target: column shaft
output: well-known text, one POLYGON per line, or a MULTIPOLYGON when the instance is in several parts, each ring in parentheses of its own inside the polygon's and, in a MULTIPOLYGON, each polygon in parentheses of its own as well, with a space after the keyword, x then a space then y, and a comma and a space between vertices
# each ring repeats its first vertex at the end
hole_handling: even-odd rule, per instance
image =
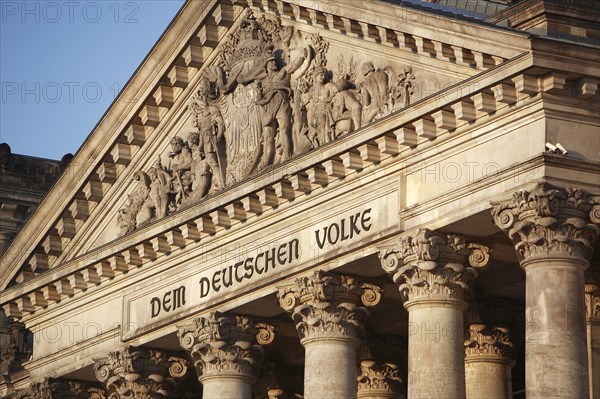
POLYGON ((491 399, 508 399, 512 398, 511 366, 500 360, 493 360, 488 360, 465 361, 466 393, 467 399, 478 399, 482 398, 491 399))
POLYGON ((587 320, 587 344, 589 368, 590 386, 590 399, 600 399, 600 321, 596 320, 587 320))
POLYGON ((304 343, 305 355, 304 399, 349 399, 356 398, 357 370, 357 362, 356 345, 340 340, 319 340, 315 339, 304 343))
POLYGON ((466 306, 465 302, 449 299, 437 301, 430 301, 422 300, 405 302, 405 306, 409 312, 408 367, 408 398, 465 398, 463 328, 463 310, 466 306))
POLYGON ((526 380, 527 398, 571 397, 576 398, 588 397, 589 390, 586 341, 584 296, 584 264, 562 259, 523 262, 526 273, 526 380))
POLYGON ((252 399, 252 385, 247 379, 228 376, 213 376, 209 377, 203 378, 201 380, 203 387, 203 399, 229 399, 233 398, 240 399, 252 399))

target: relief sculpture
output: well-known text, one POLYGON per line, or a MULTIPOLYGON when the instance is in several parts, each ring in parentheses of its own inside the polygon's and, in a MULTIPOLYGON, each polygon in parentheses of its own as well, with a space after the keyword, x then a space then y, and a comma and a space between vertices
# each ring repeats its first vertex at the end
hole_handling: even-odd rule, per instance
POLYGON ((138 186, 129 196, 117 216, 121 234, 125 234, 154 219, 163 217, 184 205, 199 201, 205 197, 245 180, 252 175, 330 142, 392 112, 409 106, 415 77, 410 66, 399 72, 391 65, 378 66, 371 59, 360 62, 352 55, 346 60, 343 55, 337 57, 335 74, 327 64, 331 57, 328 42, 317 34, 303 33, 272 18, 256 17, 248 11, 237 30, 224 41, 218 62, 205 68, 188 108, 193 117, 194 131, 188 132, 186 138, 177 136, 170 140, 171 150, 168 154, 169 166, 165 167, 159 161, 146 172, 140 171, 135 174, 138 186))

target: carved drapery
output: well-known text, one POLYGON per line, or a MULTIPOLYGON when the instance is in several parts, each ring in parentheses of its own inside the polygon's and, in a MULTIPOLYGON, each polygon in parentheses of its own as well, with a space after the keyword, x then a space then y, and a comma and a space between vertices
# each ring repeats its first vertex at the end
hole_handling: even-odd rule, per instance
POLYGON ((512 200, 496 204, 492 212, 495 224, 506 232, 514 244, 520 259, 524 260, 554 257, 575 257, 586 263, 590 260, 593 253, 594 244, 600 232, 600 197, 594 197, 579 188, 557 188, 543 183, 531 191, 522 190, 514 194, 512 200))
POLYGON ((368 307, 374 306, 380 301, 382 289, 375 285, 361 282, 353 276, 339 275, 318 271, 311 276, 297 278, 290 284, 279 288, 278 295, 280 306, 292 316, 302 343, 308 340, 317 339, 322 340, 330 338, 340 339, 349 338, 356 341, 361 338, 364 332, 363 324, 368 315, 368 310, 358 304, 368 307))
POLYGON ((485 246, 473 243, 468 243, 464 236, 456 234, 442 234, 425 229, 421 229, 415 234, 402 237, 397 245, 390 248, 385 248, 380 251, 380 259, 384 270, 393 277, 394 282, 399 285, 400 292, 404 301, 411 299, 439 296, 463 300, 470 291, 477 275, 476 269, 481 269, 489 263, 490 255, 490 250, 485 246))
POLYGON ((187 361, 181 357, 157 350, 128 346, 121 350, 110 352, 107 357, 96 362, 95 367, 96 378, 106 385, 110 399, 161 399, 168 398, 176 389, 175 378, 183 377, 187 371, 187 361))
POLYGON ((501 326, 489 327, 483 324, 471 324, 469 327, 469 338, 464 341, 466 359, 468 360, 486 357, 498 358, 507 360, 510 359, 513 345, 510 339, 509 333, 509 329, 501 326))
POLYGON ((321 146, 357 129, 363 125, 409 105, 415 78, 411 67, 398 68, 390 65, 377 66, 370 59, 359 64, 352 54, 348 59, 342 55, 333 60, 329 53, 329 42, 315 33, 309 34, 281 24, 279 19, 272 17, 256 17, 248 11, 237 30, 224 39, 217 62, 204 68, 202 77, 189 106, 196 130, 172 139, 168 166, 163 165, 160 157, 150 169, 138 171, 133 178, 139 182, 118 213, 118 224, 122 235, 132 231, 150 221, 237 183, 264 169, 321 146))
POLYGON ((28 390, 17 392, 16 399, 107 399, 108 396, 105 390, 87 383, 80 381, 65 380, 49 379, 45 379, 44 381, 31 384, 28 390))
POLYGON ((194 319, 193 324, 180 328, 178 334, 179 340, 182 347, 189 352, 196 368, 200 381, 205 377, 219 375, 241 375, 253 382, 256 378, 264 351, 262 345, 267 345, 274 341, 275 335, 274 328, 267 324, 255 322, 245 316, 232 316, 214 312, 207 317, 201 317, 194 319))

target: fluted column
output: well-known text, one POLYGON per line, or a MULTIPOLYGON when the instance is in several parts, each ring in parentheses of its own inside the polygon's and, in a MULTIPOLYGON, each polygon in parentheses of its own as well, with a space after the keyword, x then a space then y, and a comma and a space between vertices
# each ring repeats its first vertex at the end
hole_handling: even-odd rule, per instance
POLYGON ((586 323, 587 346, 590 393, 590 399, 600 399, 600 288, 597 284, 585 284, 586 323))
POLYGON ((357 399, 402 399, 405 397, 401 394, 402 382, 399 366, 394 363, 386 362, 379 362, 372 360, 363 360, 360 365, 360 373, 358 379, 357 399))
POLYGON ((168 398, 176 389, 177 385, 174 379, 182 377, 187 373, 187 361, 181 357, 159 350, 127 346, 121 350, 110 352, 107 357, 96 361, 95 366, 96 379, 105 384, 110 397, 114 397, 144 399, 157 399, 168 398))
POLYGON ((106 391, 92 384, 81 381, 56 379, 49 378, 42 381, 31 384, 28 389, 22 391, 18 391, 14 397, 17 399, 108 399, 108 395, 106 391))
POLYGON ((467 306, 465 298, 475 280, 477 273, 474 267, 481 268, 488 264, 489 258, 489 248, 473 243, 467 243, 463 236, 451 234, 442 234, 422 229, 414 234, 402 237, 397 244, 381 250, 380 255, 383 269, 393 277, 394 282, 398 285, 406 308, 409 314, 408 383, 408 398, 430 398, 434 397, 465 398, 463 312, 467 306))
POLYGON ((522 267, 526 274, 526 322, 528 327, 526 342, 526 398, 585 398, 589 397, 588 365, 586 343, 584 294, 584 272, 588 267, 593 251, 593 246, 600 231, 600 199, 591 197, 581 190, 556 188, 546 185, 540 185, 531 192, 523 190, 514 194, 512 200, 495 204, 493 211, 494 223, 506 232, 514 244, 522 267))
POLYGON ((465 359, 466 393, 467 399, 508 399, 512 398, 512 384, 511 371, 513 364, 511 357, 512 343, 509 338, 509 329, 502 327, 495 327, 489 328, 483 324, 470 324, 469 329, 469 337, 465 342, 465 359))
POLYGON ((379 302, 382 290, 377 286, 359 282, 355 277, 339 275, 319 271, 308 277, 298 278, 288 285, 279 288, 278 295, 281 307, 290 314, 296 326, 301 342, 305 349, 304 399, 349 399, 356 398, 357 374, 357 349, 364 331, 363 324, 368 315, 368 309, 359 305, 374 306, 379 302))
POLYGON ((264 350, 261 345, 266 345, 272 342, 274 338, 274 328, 266 324, 256 323, 247 317, 227 315, 213 311, 208 317, 201 317, 194 319, 193 324, 180 328, 178 334, 181 346, 189 352, 197 371, 199 379, 203 386, 203 399, 252 399, 252 385, 256 380, 264 350))

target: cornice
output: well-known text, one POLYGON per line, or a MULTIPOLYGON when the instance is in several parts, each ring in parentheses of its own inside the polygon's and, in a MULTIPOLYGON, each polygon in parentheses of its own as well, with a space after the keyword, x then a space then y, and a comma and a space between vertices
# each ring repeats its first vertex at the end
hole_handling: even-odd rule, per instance
MULTIPOLYGON (((213 199, 191 207, 102 247, 92 253, 53 269, 52 276, 43 274, 28 283, 27 288, 18 286, 5 291, 3 303, 8 314, 17 317, 44 307, 50 302, 59 302, 63 296, 59 292, 67 286, 66 294, 71 290, 67 285, 75 283, 76 291, 85 291, 85 287, 100 284, 131 267, 140 267, 177 248, 181 248, 206 236, 217 234, 218 227, 225 228, 258 215, 267 210, 326 186, 366 167, 375 167, 389 158, 398 160, 397 155, 409 148, 418 149, 421 144, 448 136, 444 133, 478 118, 474 112, 468 118, 461 110, 465 107, 476 107, 482 116, 496 109, 496 102, 506 102, 507 96, 486 94, 491 86, 504 88, 503 94, 513 89, 516 95, 509 97, 516 101, 517 95, 530 96, 540 90, 539 78, 525 74, 519 75, 509 74, 512 78, 506 79, 507 71, 525 70, 532 59, 527 56, 521 56, 487 72, 472 78, 464 97, 446 96, 442 93, 422 100, 409 110, 380 119, 348 136, 345 140, 330 143, 292 161, 296 169, 290 174, 289 164, 284 164, 217 195, 213 199), (455 114, 448 113, 438 121, 441 109, 449 106, 456 110, 455 114), (480 96, 485 96, 486 100, 479 103, 480 96), (423 125, 422 120, 432 121, 423 125)), ((452 92, 456 86, 446 90, 452 92)))

